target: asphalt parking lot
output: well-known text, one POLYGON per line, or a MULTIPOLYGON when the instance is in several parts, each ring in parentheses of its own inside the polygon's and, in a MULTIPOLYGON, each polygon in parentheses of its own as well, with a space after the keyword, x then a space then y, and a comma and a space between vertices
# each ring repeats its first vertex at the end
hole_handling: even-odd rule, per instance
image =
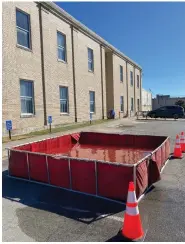
MULTIPOLYGON (((7 175, 7 160, 3 160, 2 165, 2 199, 2 222, 3 226, 2 229, 3 241, 21 242, 38 241, 56 241, 61 242, 68 241, 72 242, 75 241, 119 241, 117 234, 123 223, 123 219, 125 207, 124 205, 80 194, 70 192, 63 190, 8 178, 7 175)), ((174 159, 169 161, 162 174, 162 180, 155 184, 152 190, 139 202, 139 208, 145 232, 145 236, 142 241, 185 241, 185 155, 184 153, 184 158, 180 160, 174 159)), ((131 126, 124 127, 121 123, 117 125, 106 124, 102 131, 107 131, 111 132, 139 134, 164 135, 171 137, 171 152, 173 149, 176 134, 185 130, 185 120, 180 120, 176 121, 172 120, 149 120, 147 121, 141 120, 131 126)), ((98 132, 102 129, 98 127, 98 132)), ((96 131, 95 127, 92 131, 96 131)))

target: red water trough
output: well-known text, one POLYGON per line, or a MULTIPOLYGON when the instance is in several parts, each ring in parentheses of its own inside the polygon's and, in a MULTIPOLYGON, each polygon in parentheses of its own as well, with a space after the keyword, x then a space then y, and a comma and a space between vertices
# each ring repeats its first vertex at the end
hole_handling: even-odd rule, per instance
POLYGON ((159 180, 161 171, 169 157, 170 151, 170 142, 168 137, 160 136, 117 134, 111 134, 87 132, 81 132, 47 139, 22 145, 8 149, 9 165, 9 176, 16 178, 43 184, 49 185, 96 196, 124 202, 126 200, 129 181, 135 181, 137 199, 154 183, 159 180))

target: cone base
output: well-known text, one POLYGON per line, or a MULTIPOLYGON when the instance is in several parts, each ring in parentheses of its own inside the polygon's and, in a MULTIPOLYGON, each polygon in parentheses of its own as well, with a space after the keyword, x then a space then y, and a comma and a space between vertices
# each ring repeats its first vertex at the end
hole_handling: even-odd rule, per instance
POLYGON ((137 240, 142 238, 144 234, 144 233, 141 222, 140 216, 139 214, 135 216, 131 216, 126 213, 125 212, 124 222, 122 231, 122 235, 127 238, 131 240, 137 240))

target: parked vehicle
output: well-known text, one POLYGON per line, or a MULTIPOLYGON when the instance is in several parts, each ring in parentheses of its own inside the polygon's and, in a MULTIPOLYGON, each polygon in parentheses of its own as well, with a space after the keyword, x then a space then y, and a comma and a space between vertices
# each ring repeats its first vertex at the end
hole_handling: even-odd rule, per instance
POLYGON ((167 106, 161 107, 155 110, 151 110, 153 111, 148 112, 147 116, 153 118, 172 118, 176 119, 185 117, 185 115, 184 108, 180 106, 176 105, 172 106, 167 106))

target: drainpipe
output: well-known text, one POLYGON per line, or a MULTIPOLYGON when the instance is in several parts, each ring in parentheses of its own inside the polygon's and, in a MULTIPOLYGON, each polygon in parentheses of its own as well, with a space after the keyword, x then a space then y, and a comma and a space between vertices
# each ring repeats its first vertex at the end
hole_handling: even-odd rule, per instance
POLYGON ((127 117, 129 117, 129 105, 128 104, 129 100, 128 87, 128 63, 126 60, 126 79, 127 93, 127 117))
POLYGON ((140 91, 140 110, 142 110, 142 70, 140 70, 140 85, 139 83, 140 91))
POLYGON ((41 67, 42 79, 42 83, 43 97, 43 101, 44 117, 44 124, 46 127, 47 123, 47 119, 46 100, 46 94, 45 83, 45 79, 44 62, 44 55, 43 40, 43 36, 42 19, 42 13, 41 4, 38 3, 39 13, 39 20, 40 36, 40 40, 41 56, 41 67))
POLYGON ((135 77, 135 65, 134 67, 134 111, 136 114, 136 91, 135 88, 136 90, 135 77))
POLYGON ((77 122, 77 112, 76 97, 76 80, 75 71, 75 67, 74 52, 74 40, 73 29, 74 29, 72 25, 71 26, 71 34, 72 50, 72 61, 73 77, 73 84, 74 100, 74 108, 75 118, 75 122, 77 122))
POLYGON ((102 119, 104 119, 104 96, 103 91, 104 93, 103 84, 103 70, 102 55, 102 46, 100 43, 100 54, 101 68, 101 83, 102 97, 102 119))

